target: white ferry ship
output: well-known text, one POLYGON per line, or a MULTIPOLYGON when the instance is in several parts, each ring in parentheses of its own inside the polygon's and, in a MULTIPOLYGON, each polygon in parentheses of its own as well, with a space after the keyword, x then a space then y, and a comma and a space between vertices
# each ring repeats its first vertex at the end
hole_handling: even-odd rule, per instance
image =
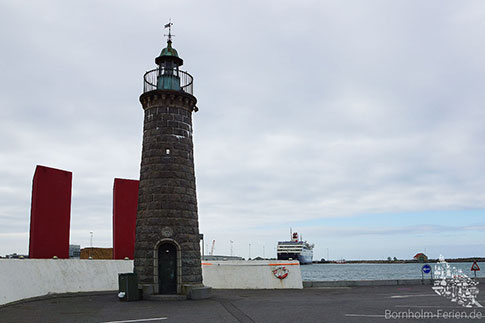
POLYGON ((287 260, 291 259, 295 260, 299 260, 300 264, 311 264, 313 259, 313 251, 314 245, 308 243, 299 239, 298 233, 292 233, 291 241, 279 241, 277 247, 277 260, 287 260))

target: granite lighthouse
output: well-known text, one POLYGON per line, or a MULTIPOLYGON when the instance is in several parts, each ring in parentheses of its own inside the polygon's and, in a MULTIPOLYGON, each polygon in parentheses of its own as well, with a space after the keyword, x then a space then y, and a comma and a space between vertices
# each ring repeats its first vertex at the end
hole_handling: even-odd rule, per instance
POLYGON ((169 28, 167 45, 154 61, 158 67, 144 74, 144 90, 140 98, 144 113, 143 143, 141 165, 137 213, 134 264, 139 283, 139 288, 143 288, 144 295, 169 294, 191 294, 193 290, 202 288, 202 277, 195 176, 194 169, 192 130, 192 113, 198 110, 196 106, 197 101, 193 94, 193 77, 188 73, 179 69, 184 63, 172 45, 171 22, 164 27, 169 28))

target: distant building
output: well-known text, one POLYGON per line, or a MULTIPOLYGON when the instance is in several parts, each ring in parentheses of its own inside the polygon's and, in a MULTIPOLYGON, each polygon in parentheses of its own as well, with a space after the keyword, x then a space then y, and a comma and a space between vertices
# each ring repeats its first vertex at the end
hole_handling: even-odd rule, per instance
POLYGON ((90 248, 83 248, 80 253, 80 259, 113 259, 113 248, 102 248, 92 247, 90 248))
POLYGON ((69 258, 73 258, 78 259, 80 258, 81 252, 80 245, 71 245, 70 243, 69 248, 69 258))
POLYGON ((6 255, 6 257, 4 258, 11 259, 20 259, 29 258, 28 255, 23 255, 15 253, 11 253, 13 254, 6 255))
POLYGON ((244 258, 236 256, 231 256, 213 255, 205 255, 202 260, 205 261, 220 261, 239 260, 244 260, 244 258))
POLYGON ((412 258, 415 260, 419 262, 426 262, 428 261, 428 257, 423 253, 419 253, 417 254, 412 258))

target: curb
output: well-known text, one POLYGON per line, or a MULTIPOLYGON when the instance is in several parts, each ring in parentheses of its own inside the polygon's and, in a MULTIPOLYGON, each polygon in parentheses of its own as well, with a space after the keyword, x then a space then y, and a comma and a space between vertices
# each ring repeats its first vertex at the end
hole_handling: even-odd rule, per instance
MULTIPOLYGON (((360 280, 330 281, 303 281, 303 288, 313 288, 336 287, 358 287, 381 286, 398 286, 421 285, 432 285, 434 280, 430 279, 401 279, 397 280, 360 280)), ((477 278, 476 280, 480 283, 485 284, 485 278, 477 278)))

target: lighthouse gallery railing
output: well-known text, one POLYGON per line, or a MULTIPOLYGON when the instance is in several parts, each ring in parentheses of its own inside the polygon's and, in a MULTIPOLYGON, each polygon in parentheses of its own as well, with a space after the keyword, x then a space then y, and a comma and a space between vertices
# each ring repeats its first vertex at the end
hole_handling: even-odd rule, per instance
POLYGON ((189 94, 193 95, 193 77, 189 73, 182 71, 178 71, 174 69, 169 70, 162 68, 158 68, 149 71, 144 74, 144 93, 150 91, 157 90, 157 86, 158 78, 163 75, 169 74, 171 75, 178 76, 180 80, 180 90, 189 94))

